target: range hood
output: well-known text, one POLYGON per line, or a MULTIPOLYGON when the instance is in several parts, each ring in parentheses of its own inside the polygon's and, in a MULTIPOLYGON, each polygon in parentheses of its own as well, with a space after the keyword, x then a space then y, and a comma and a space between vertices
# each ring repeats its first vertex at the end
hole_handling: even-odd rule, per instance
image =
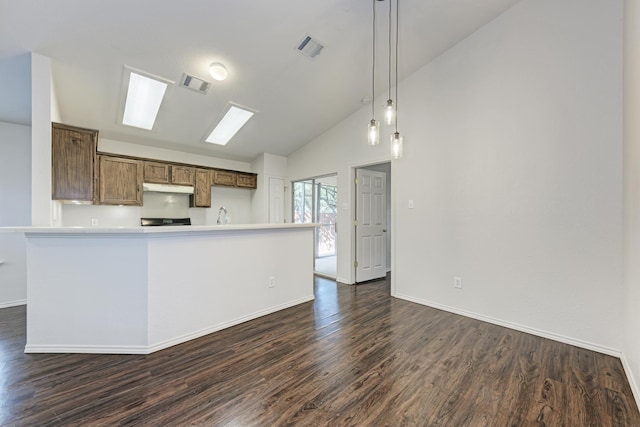
POLYGON ((183 194, 194 194, 194 187, 190 186, 177 185, 161 184, 147 183, 143 183, 143 191, 148 192, 176 193, 183 194))

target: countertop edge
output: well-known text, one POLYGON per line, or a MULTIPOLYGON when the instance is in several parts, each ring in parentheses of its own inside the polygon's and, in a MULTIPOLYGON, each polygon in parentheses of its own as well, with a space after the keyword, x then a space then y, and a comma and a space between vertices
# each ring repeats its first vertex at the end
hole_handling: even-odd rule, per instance
POLYGON ((313 228, 320 225, 315 223, 305 224, 297 224, 288 223, 284 224, 249 224, 227 225, 197 226, 199 225, 183 226, 137 227, 56 227, 36 226, 14 227, 0 227, 0 232, 23 232, 26 236, 35 235, 135 235, 172 234, 207 233, 216 233, 250 231, 275 230, 298 229, 313 228))

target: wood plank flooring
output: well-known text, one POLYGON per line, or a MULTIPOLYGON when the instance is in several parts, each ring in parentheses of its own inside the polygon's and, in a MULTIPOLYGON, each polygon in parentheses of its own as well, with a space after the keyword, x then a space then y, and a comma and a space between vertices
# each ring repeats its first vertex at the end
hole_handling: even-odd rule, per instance
POLYGON ((25 355, 25 307, 0 309, 0 426, 180 426, 184 425, 231 426, 640 426, 640 415, 618 359, 389 297, 389 283, 385 280, 352 287, 317 278, 316 300, 149 355, 25 355))

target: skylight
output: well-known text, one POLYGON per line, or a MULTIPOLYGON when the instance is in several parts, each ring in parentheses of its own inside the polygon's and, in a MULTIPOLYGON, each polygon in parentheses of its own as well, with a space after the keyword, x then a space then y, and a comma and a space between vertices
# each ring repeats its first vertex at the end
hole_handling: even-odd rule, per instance
POLYGON ((217 125, 205 141, 211 143, 221 145, 226 145, 242 127, 254 114, 253 112, 234 105, 231 105, 222 119, 217 125))
POLYGON ((168 85, 167 83, 159 80, 144 76, 132 71, 130 75, 122 123, 125 125, 151 130, 153 127, 162 101, 168 85))

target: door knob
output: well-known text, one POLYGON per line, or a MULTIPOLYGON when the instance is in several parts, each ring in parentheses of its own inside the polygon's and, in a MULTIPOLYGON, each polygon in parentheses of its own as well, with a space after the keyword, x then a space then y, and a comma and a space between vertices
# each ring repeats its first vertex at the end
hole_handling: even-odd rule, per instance
POLYGON ((386 233, 387 231, 386 227, 385 229, 381 230, 386 233))

